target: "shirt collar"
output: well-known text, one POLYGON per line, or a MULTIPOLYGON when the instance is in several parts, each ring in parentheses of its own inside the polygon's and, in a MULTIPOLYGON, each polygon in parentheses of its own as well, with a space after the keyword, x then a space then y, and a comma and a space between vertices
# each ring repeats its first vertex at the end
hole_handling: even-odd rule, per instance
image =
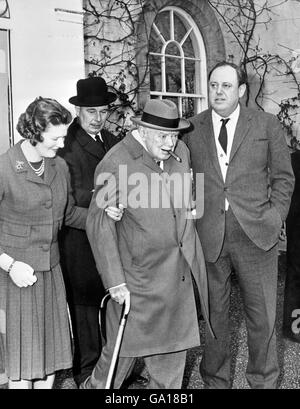
POLYGON ((232 122, 237 122, 238 116, 239 118, 240 110, 240 104, 238 104, 236 108, 230 115, 225 118, 221 116, 216 112, 212 108, 212 117, 213 121, 217 122, 218 123, 223 119, 230 118, 232 122))
MULTIPOLYGON (((88 133, 88 134, 92 139, 96 141, 95 136, 97 135, 93 134, 88 133)), ((103 142, 103 137, 102 139, 101 131, 100 131, 96 134, 99 135, 101 141, 103 142)))

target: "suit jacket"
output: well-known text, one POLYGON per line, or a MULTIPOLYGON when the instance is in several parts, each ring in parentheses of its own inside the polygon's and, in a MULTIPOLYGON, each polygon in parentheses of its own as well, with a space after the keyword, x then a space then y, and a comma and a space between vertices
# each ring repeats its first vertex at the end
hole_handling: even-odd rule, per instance
POLYGON ((69 225, 81 229, 85 228, 87 210, 75 207, 71 191, 68 169, 64 160, 60 158, 45 158, 45 166, 44 179, 36 175, 29 165, 22 151, 21 141, 0 156, 0 253, 4 252, 18 261, 22 261, 30 265, 37 271, 47 271, 59 262, 59 254, 57 238, 58 232, 64 222, 69 225))
POLYGON ((211 113, 211 108, 205 111, 191 119, 192 129, 183 137, 190 150, 193 173, 204 173, 204 216, 197 220, 197 229, 202 243, 205 256, 208 261, 214 262, 219 256, 223 242, 225 225, 225 215, 224 206, 226 197, 236 218, 247 235, 258 247, 267 251, 277 243, 281 226, 287 215, 294 184, 294 178, 287 146, 282 127, 274 115, 241 107, 240 115, 238 120, 231 150, 226 179, 224 183, 219 165, 215 143, 211 113))
MULTIPOLYGON (((296 151, 291 153, 291 162, 295 177, 295 184, 290 207, 287 220, 287 230, 294 231, 297 236, 299 235, 298 224, 300 220, 300 151, 296 151)), ((296 240, 291 240, 292 242, 296 240)))
MULTIPOLYGON (((129 133, 120 143, 111 149, 97 167, 95 174, 95 192, 89 208, 87 223, 87 232, 95 258, 97 267, 106 289, 126 282, 131 295, 131 309, 125 330, 120 356, 140 356, 178 351, 199 345, 200 341, 191 271, 196 281, 202 303, 202 312, 208 321, 207 282, 204 258, 201 246, 190 211, 189 200, 183 201, 182 206, 178 201, 185 192, 190 200, 191 180, 188 149, 182 141, 177 142, 176 153, 183 159, 181 164, 171 157, 164 163, 164 173, 141 145, 129 133), (108 217, 103 209, 106 205, 120 202, 126 206, 122 220, 116 223, 108 217), (184 174, 187 176, 185 185, 175 193, 167 188, 173 177, 177 180, 176 187, 180 184, 184 174), (156 189, 155 183, 160 184, 160 189, 156 189)), ((119 326, 120 306, 115 302, 109 302, 107 314, 109 323, 114 326, 119 326)))
MULTIPOLYGON (((76 229, 67 227, 62 230, 59 240, 62 256, 62 269, 66 286, 69 303, 85 305, 99 305, 104 294, 104 290, 98 273, 95 264, 93 256, 85 231, 80 231, 76 229)), ((71 176, 71 183, 76 205, 86 208, 89 206, 92 196, 92 191, 94 188, 94 173, 97 165, 111 147, 119 141, 118 138, 106 130, 102 130, 101 134, 103 138, 105 149, 99 143, 95 141, 84 131, 76 119, 69 126, 64 148, 59 150, 57 154, 65 159, 68 165, 71 176)))

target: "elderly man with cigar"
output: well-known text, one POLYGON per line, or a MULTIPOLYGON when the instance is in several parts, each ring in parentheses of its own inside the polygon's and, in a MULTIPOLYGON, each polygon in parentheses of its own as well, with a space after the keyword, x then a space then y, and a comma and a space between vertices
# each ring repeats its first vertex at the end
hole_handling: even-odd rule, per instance
POLYGON ((113 387, 118 389, 130 373, 137 357, 143 357, 150 376, 148 388, 181 388, 186 358, 187 349, 200 345, 199 330, 192 278, 194 277, 200 295, 202 313, 208 322, 207 282, 205 265, 201 245, 196 232, 190 206, 191 190, 189 152, 185 144, 177 138, 180 131, 189 127, 189 121, 180 118, 175 104, 168 100, 151 100, 146 103, 142 117, 131 118, 137 127, 109 151, 95 170, 95 191, 89 209, 87 223, 87 233, 101 278, 112 299, 107 306, 107 342, 91 375, 80 387, 90 389, 104 389, 117 334, 121 307, 126 297, 130 297, 131 307, 116 368, 113 387), (106 215, 105 207, 123 203, 125 210, 117 223, 106 215))

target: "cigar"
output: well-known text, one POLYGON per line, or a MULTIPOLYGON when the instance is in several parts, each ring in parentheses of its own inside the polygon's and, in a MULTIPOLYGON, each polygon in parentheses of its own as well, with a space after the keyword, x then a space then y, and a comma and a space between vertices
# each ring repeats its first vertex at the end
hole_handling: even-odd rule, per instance
POLYGON ((168 152, 173 158, 179 162, 182 162, 181 158, 175 154, 172 150, 169 150, 168 152))

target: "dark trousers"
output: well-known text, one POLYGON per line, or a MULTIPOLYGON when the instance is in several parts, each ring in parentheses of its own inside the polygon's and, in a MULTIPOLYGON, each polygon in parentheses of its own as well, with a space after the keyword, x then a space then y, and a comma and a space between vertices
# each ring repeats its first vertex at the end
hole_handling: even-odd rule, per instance
POLYGON ((223 389, 230 388, 230 370, 231 364, 230 343, 229 310, 231 286, 231 274, 234 269, 240 287, 244 308, 248 339, 249 358, 246 373, 246 377, 252 389, 271 389, 276 388, 279 371, 277 358, 275 324, 277 289, 277 272, 278 268, 277 245, 268 251, 264 251, 255 246, 241 228, 237 220, 230 209, 226 213, 226 228, 223 248, 219 258, 215 263, 207 263, 209 292, 210 316, 212 326, 217 339, 213 339, 207 331, 203 358, 200 367, 201 374, 207 387, 214 389, 223 389))
POLYGON ((299 209, 291 211, 291 209, 286 224, 287 241, 286 264, 286 273, 284 297, 283 326, 283 335, 300 344, 300 224, 299 209))
POLYGON ((84 381, 91 373, 99 358, 102 348, 102 343, 100 333, 99 318, 98 320, 99 312, 99 307, 95 306, 81 305, 72 305, 74 306, 69 306, 71 317, 74 343, 73 373, 75 381, 78 385, 84 381))

